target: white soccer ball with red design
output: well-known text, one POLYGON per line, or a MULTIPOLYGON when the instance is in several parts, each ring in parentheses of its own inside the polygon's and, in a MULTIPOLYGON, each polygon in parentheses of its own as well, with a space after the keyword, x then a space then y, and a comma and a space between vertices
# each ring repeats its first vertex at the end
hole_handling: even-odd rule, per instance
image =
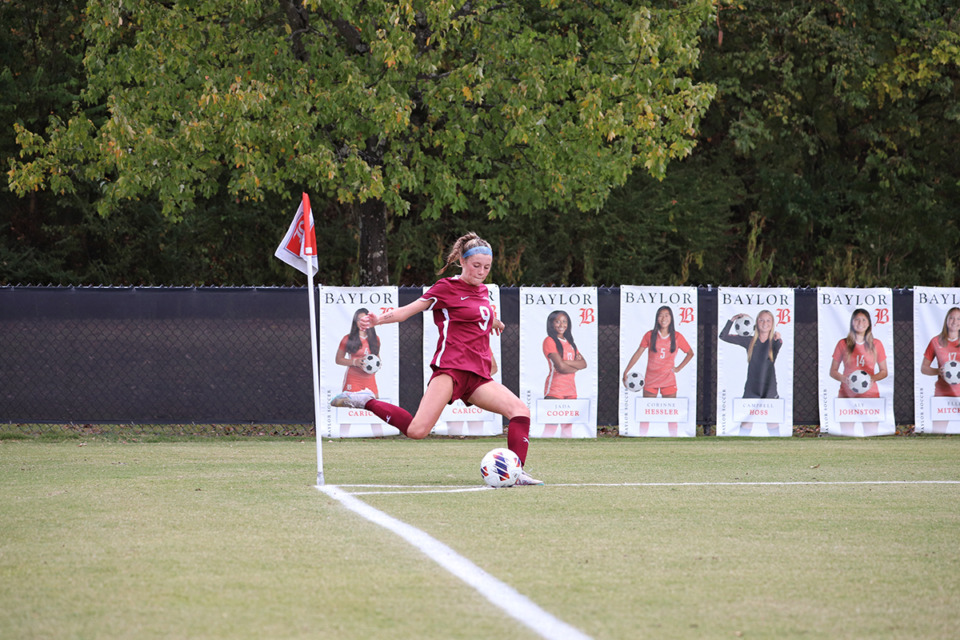
POLYGON ((945 381, 952 385, 960 384, 960 361, 952 360, 945 363, 941 370, 941 375, 945 381))
POLYGON ((480 467, 481 475, 485 483, 490 486, 496 488, 509 487, 515 484, 522 470, 520 459, 514 452, 506 448, 495 448, 487 453, 482 459, 480 467))
POLYGON ((866 392, 872 386, 872 378, 865 370, 858 370, 850 374, 847 378, 847 385, 851 392, 858 395, 866 392))

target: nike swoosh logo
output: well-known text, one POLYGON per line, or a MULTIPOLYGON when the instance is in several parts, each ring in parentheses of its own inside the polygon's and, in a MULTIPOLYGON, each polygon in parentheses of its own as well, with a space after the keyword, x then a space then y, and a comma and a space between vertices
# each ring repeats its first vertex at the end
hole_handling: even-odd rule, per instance
POLYGON ((462 301, 467 299, 471 297, 469 296, 465 296, 467 297, 462 297, 460 298, 461 300, 462 301))

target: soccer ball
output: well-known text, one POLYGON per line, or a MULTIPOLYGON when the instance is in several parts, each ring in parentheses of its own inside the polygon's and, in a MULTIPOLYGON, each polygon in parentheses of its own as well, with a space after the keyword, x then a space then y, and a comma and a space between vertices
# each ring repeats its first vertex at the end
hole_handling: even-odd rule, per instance
POLYGON ((643 390, 644 386, 644 380, 642 375, 636 371, 632 371, 627 376, 626 387, 631 391, 638 392, 643 390))
POLYGON ((744 315, 734 320, 731 330, 734 335, 746 337, 748 336, 752 336, 754 332, 754 321, 750 316, 744 315))
POLYGON ((368 354, 361 359, 361 367, 366 374, 375 374, 381 367, 381 361, 377 355, 373 354, 368 354))
POLYGON ((855 394, 861 394, 867 391, 872 386, 872 379, 866 371, 858 370, 850 374, 847 378, 847 387, 855 394))
POLYGON ((517 480, 522 470, 520 459, 514 452, 506 448, 495 448, 487 453, 482 459, 480 467, 481 475, 485 483, 493 488, 509 487, 513 486, 517 480))
POLYGON ((960 361, 951 360, 945 363, 941 369, 941 375, 945 381, 952 385, 960 384, 960 361))

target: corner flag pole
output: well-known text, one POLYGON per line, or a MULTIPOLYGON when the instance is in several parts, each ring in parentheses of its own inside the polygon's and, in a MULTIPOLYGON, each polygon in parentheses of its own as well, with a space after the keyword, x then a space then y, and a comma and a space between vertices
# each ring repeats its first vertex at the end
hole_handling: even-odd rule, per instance
POLYGON ((321 423, 321 415, 318 350, 317 325, 317 318, 315 308, 315 294, 313 276, 312 272, 308 277, 310 325, 311 329, 311 355, 313 378, 313 386, 315 417, 314 415, 317 452, 317 486, 325 485, 323 466, 321 423))
MULTIPOLYGON (((319 378, 319 358, 314 281, 314 268, 308 268, 309 307, 310 321, 311 351, 314 403, 314 416, 317 451, 317 486, 325 485, 323 466, 321 423, 320 385, 319 378)), ((308 194, 304 193, 302 197, 304 238, 302 248, 303 256, 311 267, 317 258, 317 251, 314 221, 310 207, 308 194)))
POLYGON ((314 416, 317 447, 317 486, 324 486, 321 426, 321 414, 317 328, 318 322, 315 303, 314 276, 318 269, 315 226, 308 195, 303 192, 302 201, 292 222, 274 256, 308 276, 311 349, 315 418, 314 416))

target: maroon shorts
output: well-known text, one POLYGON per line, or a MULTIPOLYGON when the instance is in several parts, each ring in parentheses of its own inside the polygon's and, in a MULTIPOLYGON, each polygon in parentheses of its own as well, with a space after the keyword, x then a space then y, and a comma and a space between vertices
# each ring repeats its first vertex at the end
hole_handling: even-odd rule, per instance
POLYGON ((430 379, 431 381, 439 375, 448 375, 453 381, 453 389, 452 396, 448 404, 452 404, 455 400, 460 399, 469 406, 473 406, 467 401, 480 386, 492 381, 492 379, 472 372, 455 369, 436 369, 430 379))

